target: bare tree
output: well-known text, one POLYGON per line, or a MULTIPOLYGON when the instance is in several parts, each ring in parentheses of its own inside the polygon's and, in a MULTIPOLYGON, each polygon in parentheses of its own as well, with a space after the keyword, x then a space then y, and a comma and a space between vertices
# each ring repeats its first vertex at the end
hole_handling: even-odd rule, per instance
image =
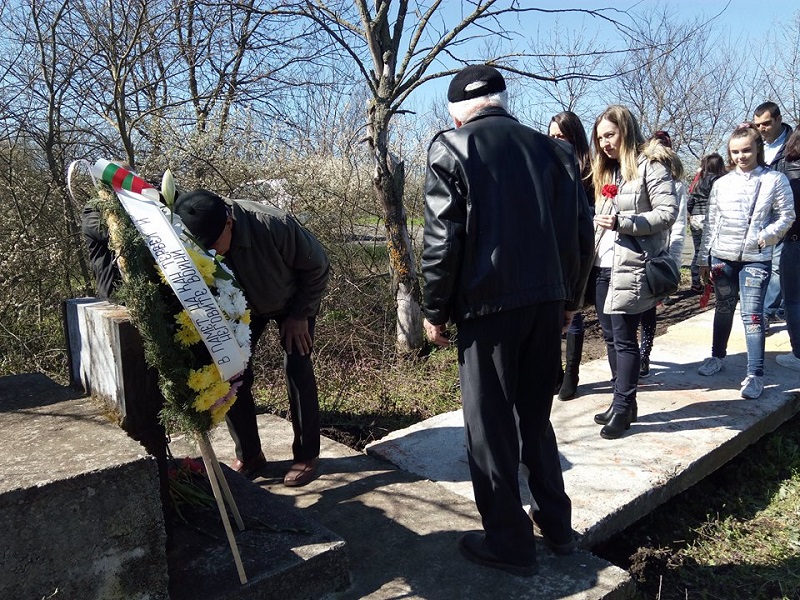
POLYGON ((776 25, 770 35, 770 42, 769 46, 773 54, 772 60, 768 61, 764 60, 760 61, 764 75, 762 89, 767 90, 767 96, 760 99, 759 102, 771 99, 781 106, 783 120, 795 127, 800 126, 800 9, 789 20, 776 25))
MULTIPOLYGON (((367 131, 366 140, 374 161, 373 189, 378 204, 383 211, 392 280, 392 287, 397 309, 396 346, 402 352, 414 351, 422 346, 422 335, 419 284, 404 206, 405 164, 400 155, 392 150, 391 136, 393 119, 404 112, 403 105, 413 91, 433 79, 450 75, 467 63, 467 49, 487 40, 499 49, 491 56, 485 56, 483 60, 520 77, 552 80, 553 76, 541 75, 526 66, 525 59, 534 55, 527 50, 501 50, 506 46, 520 43, 517 18, 528 12, 561 12, 524 7, 514 0, 494 0, 461 2, 458 9, 439 0, 425 3, 406 0, 376 0, 372 5, 365 0, 330 2, 297 1, 279 3, 273 12, 291 18, 302 17, 315 23, 343 50, 356 67, 370 96, 366 112, 367 131)), ((617 28, 618 22, 595 11, 580 11, 606 20, 617 28)), ((571 73, 563 77, 580 77, 588 74, 571 73)))

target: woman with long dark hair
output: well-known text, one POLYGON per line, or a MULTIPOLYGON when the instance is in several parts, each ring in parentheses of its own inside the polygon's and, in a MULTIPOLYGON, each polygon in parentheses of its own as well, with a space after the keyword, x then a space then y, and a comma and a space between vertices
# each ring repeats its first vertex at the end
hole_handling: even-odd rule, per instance
POLYGON ((705 217, 708 211, 708 201, 714 182, 726 173, 725 160, 716 152, 703 157, 701 164, 701 170, 699 178, 696 184, 692 189, 687 207, 689 216, 689 226, 693 242, 694 252, 691 267, 691 289, 696 293, 702 293, 703 289, 699 274, 699 264, 705 264, 707 257, 702 257, 702 262, 699 255, 705 217))
MULTIPOLYGON (((553 116, 548 128, 548 136, 566 141, 572 146, 580 169, 582 181, 588 201, 593 204, 594 196, 591 178, 591 160, 589 147, 584 127, 578 116, 570 111, 564 111, 553 116)), ((579 379, 579 367, 581 359, 584 339, 584 317, 582 312, 578 311, 573 317, 566 334, 566 359, 559 378, 559 383, 556 390, 559 400, 570 400, 576 396, 579 379)))

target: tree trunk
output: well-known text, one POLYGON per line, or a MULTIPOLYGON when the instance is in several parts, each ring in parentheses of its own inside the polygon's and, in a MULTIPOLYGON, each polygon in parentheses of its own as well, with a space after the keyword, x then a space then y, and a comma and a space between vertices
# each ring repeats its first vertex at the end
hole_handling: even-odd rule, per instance
POLYGON ((403 201, 405 179, 404 162, 388 151, 386 140, 387 136, 385 113, 374 101, 369 109, 369 118, 371 134, 370 141, 373 149, 376 169, 372 180, 376 199, 383 210, 385 223, 392 292, 395 298, 397 315, 396 332, 396 348, 399 353, 406 354, 418 351, 423 345, 422 328, 422 318, 420 306, 420 288, 416 270, 413 249, 408 231, 407 219, 403 201))

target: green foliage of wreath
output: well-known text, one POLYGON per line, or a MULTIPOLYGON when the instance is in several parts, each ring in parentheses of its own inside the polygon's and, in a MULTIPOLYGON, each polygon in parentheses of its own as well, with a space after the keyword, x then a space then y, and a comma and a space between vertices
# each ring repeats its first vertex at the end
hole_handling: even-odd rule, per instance
POLYGON ((187 383, 190 370, 201 365, 194 351, 178 343, 175 338, 176 325, 173 318, 181 309, 180 304, 169 286, 163 283, 158 275, 153 257, 133 223, 114 193, 102 183, 98 188, 98 205, 109 228, 110 244, 119 259, 124 281, 116 292, 117 299, 127 307, 132 321, 142 336, 146 363, 158 372, 159 387, 164 399, 164 405, 160 413, 161 421, 168 432, 205 432, 212 428, 212 419, 209 411, 197 411, 194 406, 196 394, 187 383))

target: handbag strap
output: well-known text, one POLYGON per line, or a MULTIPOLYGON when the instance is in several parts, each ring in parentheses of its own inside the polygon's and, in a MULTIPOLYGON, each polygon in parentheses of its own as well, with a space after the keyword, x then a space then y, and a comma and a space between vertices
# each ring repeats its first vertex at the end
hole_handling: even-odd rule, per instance
MULTIPOLYGON (((752 223, 753 218, 756 205, 757 205, 758 196, 760 189, 762 181, 759 175, 754 191, 754 195, 746 229, 744 234, 739 258, 741 259, 743 256, 746 243, 746 237, 752 223)), ((759 252, 761 252, 761 248, 759 245, 759 252)))

